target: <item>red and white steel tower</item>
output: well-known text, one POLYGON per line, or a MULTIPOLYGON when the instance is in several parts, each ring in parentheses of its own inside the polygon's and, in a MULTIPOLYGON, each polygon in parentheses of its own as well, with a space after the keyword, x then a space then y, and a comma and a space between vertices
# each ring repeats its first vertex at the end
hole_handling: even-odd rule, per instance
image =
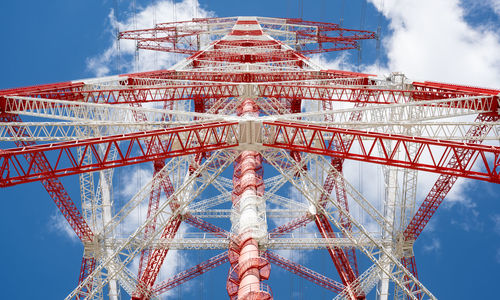
POLYGON ((309 54, 357 48, 359 40, 377 38, 373 32, 340 28, 337 24, 262 17, 231 17, 158 24, 152 29, 121 32, 119 38, 136 40, 138 48, 189 54, 170 69, 13 89, 0 91, 0 140, 15 142, 16 147, 0 150, 0 186, 5 187, 35 181, 41 182, 82 242, 84 251, 78 285, 66 299, 119 298, 120 291, 125 291, 133 299, 151 299, 226 262, 230 263, 225 289, 231 299, 273 299, 271 287, 264 282, 271 276, 271 263, 335 293, 335 299, 364 299, 376 287, 377 299, 436 299, 419 281, 413 253, 413 244, 459 177, 500 183, 500 147, 496 144, 500 137, 499 108, 499 90, 487 89, 432 82, 413 82, 396 72, 386 79, 369 74, 323 69, 304 55, 309 54), (114 167, 153 162, 154 174, 151 180, 123 205, 117 205, 111 194, 114 167), (381 175, 385 190, 381 206, 366 198, 343 176, 344 162, 350 160, 381 165, 381 175), (156 279, 170 249, 223 249, 222 253, 161 282, 156 279), (279 255, 275 249, 326 249, 338 274, 337 281, 279 255), (416 198, 417 171, 438 173, 439 177, 423 202, 416 198), (76 175, 80 177, 81 211, 66 191, 58 177, 76 175), (142 205, 147 205, 147 215, 138 227, 124 234, 118 229, 142 205), (205 219, 229 218, 231 228, 213 225, 205 219), (182 222, 198 229, 198 233, 179 233, 182 222), (314 224, 318 231, 294 233, 294 229, 314 224), (364 266, 356 260, 362 256, 371 264, 364 266), (281 225, 272 229, 272 218, 281 225), (281 192, 287 185, 294 193, 281 192))

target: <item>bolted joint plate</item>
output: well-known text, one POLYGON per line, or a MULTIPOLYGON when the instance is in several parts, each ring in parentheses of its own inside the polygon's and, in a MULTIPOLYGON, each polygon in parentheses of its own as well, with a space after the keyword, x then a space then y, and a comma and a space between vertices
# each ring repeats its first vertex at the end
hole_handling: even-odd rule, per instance
POLYGON ((84 250, 83 257, 88 258, 95 258, 102 257, 103 251, 102 246, 102 242, 99 237, 94 237, 94 239, 90 241, 85 241, 83 242, 84 250))
POLYGON ((254 118, 243 118, 239 120, 239 145, 236 149, 245 150, 259 151, 263 148, 262 143, 262 121, 254 118))
POLYGON ((410 257, 414 256, 413 247, 415 240, 405 240, 404 236, 403 235, 399 235, 396 242, 396 256, 401 258, 406 257, 410 257))

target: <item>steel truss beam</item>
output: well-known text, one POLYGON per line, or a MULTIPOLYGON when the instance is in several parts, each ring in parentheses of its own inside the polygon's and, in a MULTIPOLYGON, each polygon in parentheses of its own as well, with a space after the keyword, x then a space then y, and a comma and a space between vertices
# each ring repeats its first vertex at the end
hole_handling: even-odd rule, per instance
POLYGON ((154 286, 152 292, 159 295, 177 286, 209 271, 216 267, 221 265, 229 261, 227 254, 227 252, 224 252, 211 258, 193 267, 186 270, 175 275, 169 279, 161 282, 154 286))
POLYGON ((64 176, 86 172, 101 170, 183 155, 198 153, 231 147, 237 144, 235 123, 225 122, 218 122, 174 128, 157 130, 90 139, 46 145, 32 146, 3 151, 0 154, 0 169, 2 176, 0 186, 6 186, 49 178, 56 176, 64 176), (51 160, 50 169, 40 170, 33 167, 34 159, 42 154, 51 160), (84 148, 83 154, 92 153, 93 162, 86 166, 76 153, 77 148, 84 148), (143 146, 142 139, 151 139, 158 144, 161 150, 159 154, 154 153, 151 145, 143 146), (107 156, 111 150, 115 150, 119 153, 116 159, 107 156), (27 156, 27 166, 22 163, 19 156, 27 156), (97 146, 106 148, 103 154, 99 153, 97 146))
MULTIPOLYGON (((154 219, 157 219, 157 228, 165 228, 170 221, 175 219, 189 204, 195 198, 208 186, 209 182, 219 175, 235 158, 235 154, 218 151, 208 158, 206 162, 193 172, 169 198, 166 202, 160 204, 158 210, 147 219, 134 233, 130 235, 125 243, 114 249, 113 253, 105 258, 95 269, 90 276, 94 277, 98 274, 118 257, 122 257, 122 266, 128 265, 136 255, 138 255, 145 247, 149 247, 151 243, 161 232, 155 231, 146 241, 136 248, 131 248, 132 243, 145 229, 154 219), (172 200, 180 196, 187 190, 192 190, 192 194, 190 195, 190 199, 186 199, 175 211, 168 212, 167 208, 170 204, 172 200), (202 177, 198 176, 203 172, 209 172, 210 174, 207 180, 199 181, 202 177), (210 163, 222 159, 220 164, 210 167, 210 163), (199 186, 195 189, 192 186, 199 182, 199 186)), ((89 279, 87 278, 71 293, 70 293, 66 299, 71 299, 75 297, 86 284, 88 284, 89 279)), ((113 270, 101 281, 101 285, 105 284, 121 270, 113 270)), ((151 292, 140 288, 141 293, 148 294, 151 292)), ((94 293, 90 293, 87 297, 91 298, 94 293)))
MULTIPOLYGON (((63 186, 59 179, 51 176, 41 180, 43 185, 69 224, 81 241, 86 242, 93 241, 94 235, 75 204, 63 186)), ((50 174, 54 171, 46 155, 44 153, 37 152, 21 151, 19 156, 23 156, 25 160, 30 161, 30 169, 37 173, 46 173, 50 174)), ((9 114, 0 114, 0 122, 21 122, 20 116, 9 114)), ((24 149, 32 147, 39 147, 32 142, 19 140, 15 142, 20 149, 24 149)), ((19 128, 13 127, 10 133, 22 136, 26 136, 28 134, 19 128)), ((88 266, 92 266, 95 264, 89 263, 88 266)), ((5 150, 0 150, 2 153, 5 150)))
MULTIPOLYGON (((421 205, 407 226, 403 233, 403 243, 412 245, 421 233, 451 189, 458 178, 452 175, 440 175, 421 205)), ((493 127, 490 122, 498 121, 500 118, 499 114, 479 114, 476 119, 477 124, 471 127, 468 132, 464 135, 466 142, 470 144, 479 144, 493 127)), ((412 249, 404 244, 401 261, 406 268, 418 279, 417 267, 412 249)), ((456 157, 452 157, 448 162, 448 166, 452 168, 457 168, 460 162, 470 162, 473 158, 474 152, 471 150, 463 150, 458 152, 456 157)))
MULTIPOLYGON (((346 216, 357 231, 377 246, 368 248, 358 244, 357 249, 361 250, 370 260, 396 284, 412 299, 418 299, 412 292, 418 293, 430 299, 436 299, 400 262, 396 257, 391 254, 382 243, 378 243, 366 230, 363 225, 353 218, 342 206, 332 199, 327 200, 336 207, 338 211, 346 216), (398 278, 400 274, 406 275, 409 280, 403 283, 398 278), (387 269, 382 266, 389 264, 395 267, 387 269)), ((319 205, 318 210, 323 213, 333 225, 341 231, 345 237, 353 240, 352 233, 344 228, 332 214, 319 205)), ((314 189, 321 193, 326 193, 322 186, 313 179, 295 162, 297 171, 300 172, 300 176, 314 189)), ((281 157, 286 156, 286 154, 268 151, 263 154, 271 164, 279 170, 282 170, 279 163, 276 163, 275 157, 281 157)), ((286 172, 281 172, 297 189, 302 190, 301 185, 297 179, 289 176, 286 172)), ((315 201, 308 192, 302 194, 310 203, 314 205, 315 201)), ((362 292, 354 287, 351 292, 362 292)), ((288 161, 293 164, 294 160, 289 156, 288 161)))
POLYGON ((289 122, 276 121, 262 123, 265 128, 263 146, 279 148, 288 150, 313 153, 348 159, 388 165, 457 176, 462 177, 500 183, 499 169, 500 165, 500 148, 495 146, 487 146, 404 136, 379 133, 373 133, 347 129, 331 128, 327 126, 298 124, 289 122), (472 158, 467 161, 462 161, 458 153, 466 150, 472 151, 472 158), (418 150, 413 157, 408 150, 409 145, 416 145, 418 150), (452 158, 457 160, 456 168, 448 167, 447 162, 452 158), (347 138, 354 142, 347 149, 341 142, 347 138), (479 164, 481 170, 477 171, 470 170, 471 165, 475 162, 479 164), (393 156, 399 151, 405 154, 401 160, 393 156), (382 154, 375 153, 379 148, 383 150, 382 154))

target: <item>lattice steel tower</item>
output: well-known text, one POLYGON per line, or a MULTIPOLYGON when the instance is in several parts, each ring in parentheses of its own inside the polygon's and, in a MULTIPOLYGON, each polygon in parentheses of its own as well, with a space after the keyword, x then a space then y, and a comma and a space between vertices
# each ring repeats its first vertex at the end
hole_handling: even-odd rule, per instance
POLYGON ((149 299, 229 261, 226 289, 230 299, 273 299, 273 292, 265 282, 271 275, 270 262, 331 291, 335 299, 364 299, 370 293, 380 299, 428 299, 436 298, 418 280, 413 251, 413 243, 459 177, 499 183, 500 147, 481 144, 486 140, 498 142, 499 136, 499 91, 431 82, 411 82, 400 73, 383 78, 367 74, 324 69, 303 55, 308 54, 357 48, 359 40, 376 38, 374 32, 344 29, 335 24, 262 17, 231 17, 158 24, 151 29, 122 32, 119 38, 136 40, 138 48, 188 54, 186 58, 167 70, 122 75, 0 91, 1 140, 15 142, 18 148, 0 149, 1 187, 37 181, 42 183, 85 246, 78 286, 69 294, 68 299, 119 298, 120 291, 128 293, 133 299, 149 299), (385 189, 381 205, 369 201, 342 175, 345 160, 382 165, 380 172, 385 189), (155 175, 127 203, 119 204, 113 197, 113 168, 152 162, 155 175), (222 249, 222 253, 161 282, 156 281, 169 249, 222 249), (277 254, 274 249, 325 249, 329 254, 339 277, 332 279, 277 254), (416 197, 417 171, 438 173, 439 177, 422 204, 416 197), (81 212, 58 178, 77 174, 80 178, 81 212), (147 207, 147 214, 136 228, 124 233, 118 228, 142 206, 147 207), (200 231, 178 232, 182 222, 200 231), (310 231, 293 232, 311 222, 310 231))

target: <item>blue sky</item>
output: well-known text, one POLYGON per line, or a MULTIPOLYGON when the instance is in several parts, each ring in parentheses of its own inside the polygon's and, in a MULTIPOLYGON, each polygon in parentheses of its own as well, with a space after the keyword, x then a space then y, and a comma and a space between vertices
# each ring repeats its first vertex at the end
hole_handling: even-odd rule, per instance
MULTIPOLYGON (((480 1, 429 0, 417 1, 374 1, 367 4, 362 0, 344 1, 304 1, 302 12, 298 8, 298 1, 230 1, 200 0, 201 9, 217 16, 254 15, 281 17, 297 17, 301 15, 308 20, 338 22, 342 17, 345 27, 358 28, 363 22, 365 29, 376 31, 381 25, 382 38, 380 52, 376 51, 377 42, 371 41, 364 42, 361 65, 356 51, 341 55, 332 53, 321 58, 330 65, 384 74, 390 71, 401 71, 418 80, 428 79, 500 88, 500 4, 498 0, 480 1), (361 17, 366 6, 364 23, 361 17)), ((109 15, 113 8, 116 18, 123 24, 129 23, 132 9, 126 1, 102 1, 54 0, 50 1, 1 1, 0 6, 0 32, 3 40, 0 50, 0 89, 94 77, 101 67, 106 67, 110 74, 116 73, 116 56, 111 55, 111 61, 104 60, 106 51, 113 48, 114 34, 109 15)), ((437 296, 444 299, 466 299, 491 297, 492 289, 497 284, 500 265, 500 187, 493 184, 461 181, 451 198, 442 206, 415 245, 420 280, 437 296)), ((65 297, 74 287, 77 281, 83 246, 66 234, 55 206, 39 182, 0 190, 2 209, 0 213, 0 230, 3 240, 0 252, 3 258, 0 263, 2 287, 2 297, 14 299, 40 298, 57 299, 65 297)), ((332 299, 332 294, 273 266, 270 283, 277 299, 303 299, 307 296, 322 299, 332 299)), ((225 296, 225 278, 228 270, 226 264, 203 276, 192 284, 172 291, 173 298, 190 295, 195 298, 208 299, 225 296), (201 295, 192 286, 217 287, 209 289, 208 295, 201 295)), ((332 265, 326 254, 303 252, 304 264, 333 277, 332 265)), ((79 202, 77 176, 62 179, 75 202, 79 202)), ((134 70, 125 44, 120 65, 121 72, 134 70)), ((138 13, 155 1, 137 1, 138 13)), ((193 11, 176 11, 176 17, 197 13, 193 11)), ((201 261, 205 256, 197 257, 189 256, 189 262, 201 261)), ((140 59, 148 59, 148 54, 140 52, 140 59)), ((169 61, 160 59, 159 68, 169 61)))

